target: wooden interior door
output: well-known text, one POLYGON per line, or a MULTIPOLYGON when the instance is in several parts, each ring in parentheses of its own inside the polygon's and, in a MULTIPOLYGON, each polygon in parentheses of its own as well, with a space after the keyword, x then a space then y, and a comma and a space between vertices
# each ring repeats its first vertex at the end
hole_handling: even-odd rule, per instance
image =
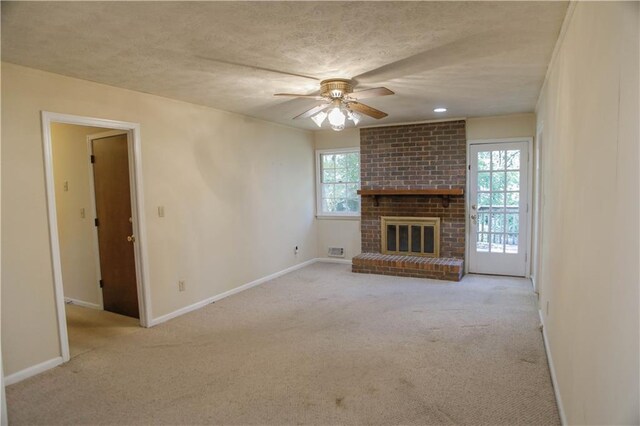
POLYGON ((98 234, 101 280, 104 310, 132 317, 139 318, 134 248, 135 239, 133 234, 129 172, 127 134, 91 140, 97 218, 96 223, 98 234))

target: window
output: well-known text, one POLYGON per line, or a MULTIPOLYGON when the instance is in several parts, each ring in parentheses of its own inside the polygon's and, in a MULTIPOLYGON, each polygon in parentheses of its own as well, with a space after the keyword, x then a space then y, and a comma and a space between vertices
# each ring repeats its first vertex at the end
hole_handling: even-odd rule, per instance
POLYGON ((358 149, 338 149, 334 150, 320 150, 316 152, 317 168, 317 216, 360 216, 360 198, 357 192, 360 186, 360 157, 358 149))

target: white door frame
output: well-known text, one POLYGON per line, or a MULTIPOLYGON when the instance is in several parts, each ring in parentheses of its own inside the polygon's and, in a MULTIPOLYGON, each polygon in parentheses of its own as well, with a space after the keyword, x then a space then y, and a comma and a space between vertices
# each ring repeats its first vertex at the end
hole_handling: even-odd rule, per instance
POLYGON ((533 238, 531 244, 532 263, 531 278, 534 290, 539 298, 541 282, 541 263, 540 259, 542 244, 543 219, 542 214, 543 187, 544 185, 541 166, 544 140, 544 123, 541 121, 537 127, 535 144, 534 165, 535 169, 534 174, 534 193, 532 225, 532 234, 533 238))
POLYGON ((525 265, 525 277, 530 279, 531 271, 531 251, 532 205, 532 161, 533 137, 518 137, 516 138, 481 139, 471 140, 467 140, 467 162, 466 185, 467 189, 466 194, 466 213, 465 225, 466 237, 465 260, 465 273, 468 273, 469 264, 470 246, 471 237, 470 234, 471 230, 468 213, 471 209, 472 200, 470 200, 470 187, 471 145, 492 144, 523 142, 527 143, 528 156, 527 161, 528 168, 527 191, 526 231, 527 241, 525 246, 527 251, 525 265))
POLYGON ((61 353, 64 362, 68 361, 70 357, 66 319, 57 217, 54 181, 53 156, 51 134, 51 122, 106 128, 128 132, 129 166, 131 188, 133 230, 137 238, 134 247, 140 317, 140 326, 149 327, 151 318, 151 310, 146 237, 146 225, 144 217, 144 200, 143 193, 140 124, 134 123, 41 111, 42 125, 45 174, 50 240, 50 245, 52 256, 55 301, 61 353))

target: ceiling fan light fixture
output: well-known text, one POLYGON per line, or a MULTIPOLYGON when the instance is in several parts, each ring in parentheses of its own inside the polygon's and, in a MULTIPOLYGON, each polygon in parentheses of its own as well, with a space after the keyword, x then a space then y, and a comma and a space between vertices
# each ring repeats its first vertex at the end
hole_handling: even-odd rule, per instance
POLYGON ((339 130, 335 128, 341 126, 340 130, 344 129, 344 125, 345 123, 346 117, 342 110, 340 106, 336 106, 332 108, 328 114, 328 118, 329 122, 334 130, 339 130))
POLYGON ((326 118, 328 114, 326 112, 322 111, 311 117, 312 119, 318 127, 321 127, 322 124, 326 118))
POLYGON ((362 118, 362 116, 356 112, 355 112, 348 110, 347 109, 347 114, 349 119, 357 126, 360 121, 362 118))
POLYGON ((364 116, 380 119, 385 118, 388 114, 360 102, 360 99, 381 96, 393 95, 394 92, 384 87, 376 87, 353 92, 354 81, 346 79, 328 79, 320 82, 320 95, 285 93, 277 93, 276 96, 284 96, 302 98, 312 98, 321 103, 294 117, 296 119, 312 118, 315 124, 320 128, 326 119, 334 131, 344 130, 347 119, 353 122, 356 127, 364 116))

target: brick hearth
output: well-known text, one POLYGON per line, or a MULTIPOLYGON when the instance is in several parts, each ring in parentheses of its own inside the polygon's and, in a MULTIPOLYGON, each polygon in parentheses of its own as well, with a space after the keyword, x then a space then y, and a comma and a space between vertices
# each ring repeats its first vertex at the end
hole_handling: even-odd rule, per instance
MULTIPOLYGON (((359 272, 458 280, 462 277, 465 247, 465 205, 464 196, 450 196, 448 207, 444 207, 440 196, 404 195, 400 196, 379 196, 376 203, 372 197, 363 195, 361 207, 361 233, 363 254, 353 259, 353 272, 359 272), (373 263, 380 258, 368 256, 375 253, 380 257, 381 245, 380 216, 437 217, 441 219, 440 258, 436 259, 410 256, 399 256, 406 266, 398 268, 396 260, 387 259, 384 265, 373 263), (445 276, 440 269, 443 265, 456 269, 445 276), (406 258, 414 259, 411 264, 406 258)), ((455 121, 360 129, 361 188, 365 190, 386 189, 443 189, 466 188, 466 143, 465 120, 455 121)))
POLYGON ((364 253, 357 256, 352 259, 352 272, 367 273, 398 276, 422 278, 428 278, 453 281, 459 281, 463 275, 463 265, 464 261, 462 259, 423 257, 415 256, 386 255, 375 253, 364 253))

